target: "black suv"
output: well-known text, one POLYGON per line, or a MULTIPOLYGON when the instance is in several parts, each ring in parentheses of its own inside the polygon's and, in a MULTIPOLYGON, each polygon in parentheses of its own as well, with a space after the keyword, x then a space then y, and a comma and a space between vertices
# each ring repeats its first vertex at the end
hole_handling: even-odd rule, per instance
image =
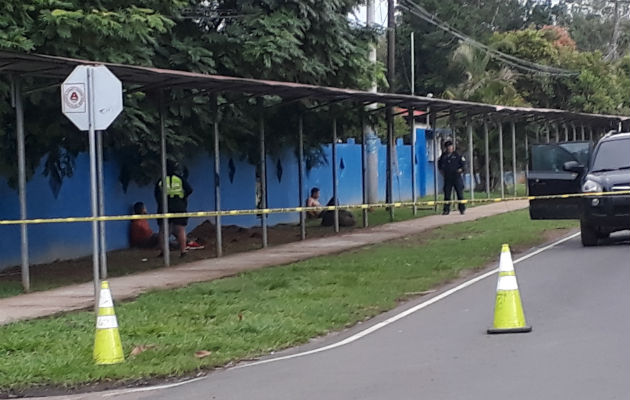
MULTIPOLYGON (((597 144, 593 150, 592 142, 573 142, 542 144, 532 146, 529 167, 528 179, 529 195, 538 196, 562 194, 630 191, 630 133, 607 134, 597 144)), ((592 196, 577 198, 530 200, 530 219, 580 219, 581 237, 583 246, 596 246, 600 239, 606 238, 613 232, 630 229, 630 195, 617 195, 613 196, 592 196)))

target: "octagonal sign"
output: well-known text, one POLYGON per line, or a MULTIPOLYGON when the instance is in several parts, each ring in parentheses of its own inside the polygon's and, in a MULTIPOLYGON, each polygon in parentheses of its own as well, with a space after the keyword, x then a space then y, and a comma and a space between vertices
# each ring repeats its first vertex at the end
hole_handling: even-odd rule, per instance
POLYGON ((93 106, 94 130, 106 130, 122 110, 123 105, 122 98, 122 84, 116 76, 104 66, 86 66, 82 65, 75 68, 61 86, 62 112, 82 131, 90 130, 90 110, 93 106))

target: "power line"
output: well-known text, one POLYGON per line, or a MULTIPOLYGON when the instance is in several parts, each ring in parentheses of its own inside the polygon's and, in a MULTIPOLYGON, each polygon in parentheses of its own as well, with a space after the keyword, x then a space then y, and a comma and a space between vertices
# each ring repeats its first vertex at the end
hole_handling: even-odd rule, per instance
POLYGON ((441 21, 434 15, 430 13, 420 6, 407 0, 403 0, 405 4, 415 8, 412 9, 402 4, 400 7, 410 12, 414 15, 452 35, 460 39, 474 47, 487 53, 493 58, 501 61, 515 68, 535 73, 560 76, 574 76, 578 74, 574 71, 549 66, 528 61, 499 51, 477 41, 452 28, 447 24, 441 21))
POLYGON ((580 74, 575 71, 550 66, 529 61, 501 52, 475 40, 451 27, 419 5, 409 0, 401 0, 398 8, 407 11, 415 16, 432 25, 467 43, 473 47, 485 52, 491 57, 517 69, 533 73, 547 75, 568 77, 580 74))

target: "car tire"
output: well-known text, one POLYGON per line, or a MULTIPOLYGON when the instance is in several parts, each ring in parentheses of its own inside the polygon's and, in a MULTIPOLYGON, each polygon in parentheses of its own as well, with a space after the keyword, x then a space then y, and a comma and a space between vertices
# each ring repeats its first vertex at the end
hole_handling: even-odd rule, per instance
POLYGON ((601 240, 602 239, 606 239, 610 238, 610 233, 604 232, 602 232, 598 230, 599 231, 596 231, 597 238, 601 240))
POLYGON ((584 221, 580 221, 581 239, 582 245, 586 247, 597 246, 598 242, 598 234, 597 230, 584 221))

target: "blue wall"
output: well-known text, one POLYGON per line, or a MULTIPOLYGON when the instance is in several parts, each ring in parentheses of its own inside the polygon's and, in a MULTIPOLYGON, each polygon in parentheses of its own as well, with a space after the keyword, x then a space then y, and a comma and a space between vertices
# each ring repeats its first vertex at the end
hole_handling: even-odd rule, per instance
MULTIPOLYGON (((39 167, 35 174, 27 184, 27 205, 29 218, 90 216, 89 179, 89 159, 85 153, 77 157, 74 176, 65 179, 57 197, 54 197, 47 178, 42 175, 43 166, 39 167)), ((323 147, 327 162, 305 172, 304 199, 298 199, 298 179, 297 162, 294 151, 288 150, 279 158, 267 158, 268 204, 269 208, 292 207, 304 203, 311 187, 320 187, 323 204, 332 196, 331 144, 323 147)), ((28 227, 31 262, 35 264, 89 255, 91 251, 91 223, 86 223, 32 225, 28 227)), ((256 208, 256 167, 235 158, 223 157, 221 161, 221 193, 223 210, 256 208)), ((150 213, 156 211, 152 185, 141 187, 131 183, 125 193, 118 179, 120 168, 114 161, 106 161, 104 168, 106 215, 131 214, 131 206, 137 201, 144 201, 150 213)), ((337 162, 339 197, 340 204, 362 203, 361 146, 350 139, 345 143, 338 144, 337 162)), ((199 154, 185 162, 190 172, 189 180, 194 190, 189 200, 189 211, 214 210, 214 188, 213 159, 207 155, 199 154)), ((399 140, 396 147, 398 170, 395 169, 394 200, 407 200, 411 198, 410 147, 399 140)), ((0 226, 0 269, 20 263, 20 226, 0 226)), ((417 131, 417 193, 422 196, 433 191, 433 163, 427 162, 426 143, 423 129, 417 131)), ((8 187, 6 179, 0 179, 0 219, 19 219, 19 204, 17 191, 8 187)), ((107 244, 109 251, 128 247, 128 222, 107 222, 107 244)), ((379 148, 379 195, 382 202, 385 198, 385 161, 386 147, 382 144, 379 148)), ((250 227, 260 223, 256 215, 222 217, 223 223, 250 227)), ((300 219, 297 213, 269 215, 269 224, 294 223, 300 219)), ((193 228, 204 219, 190 219, 189 228, 193 228)), ((150 221, 152 228, 157 231, 156 221, 150 221)))

